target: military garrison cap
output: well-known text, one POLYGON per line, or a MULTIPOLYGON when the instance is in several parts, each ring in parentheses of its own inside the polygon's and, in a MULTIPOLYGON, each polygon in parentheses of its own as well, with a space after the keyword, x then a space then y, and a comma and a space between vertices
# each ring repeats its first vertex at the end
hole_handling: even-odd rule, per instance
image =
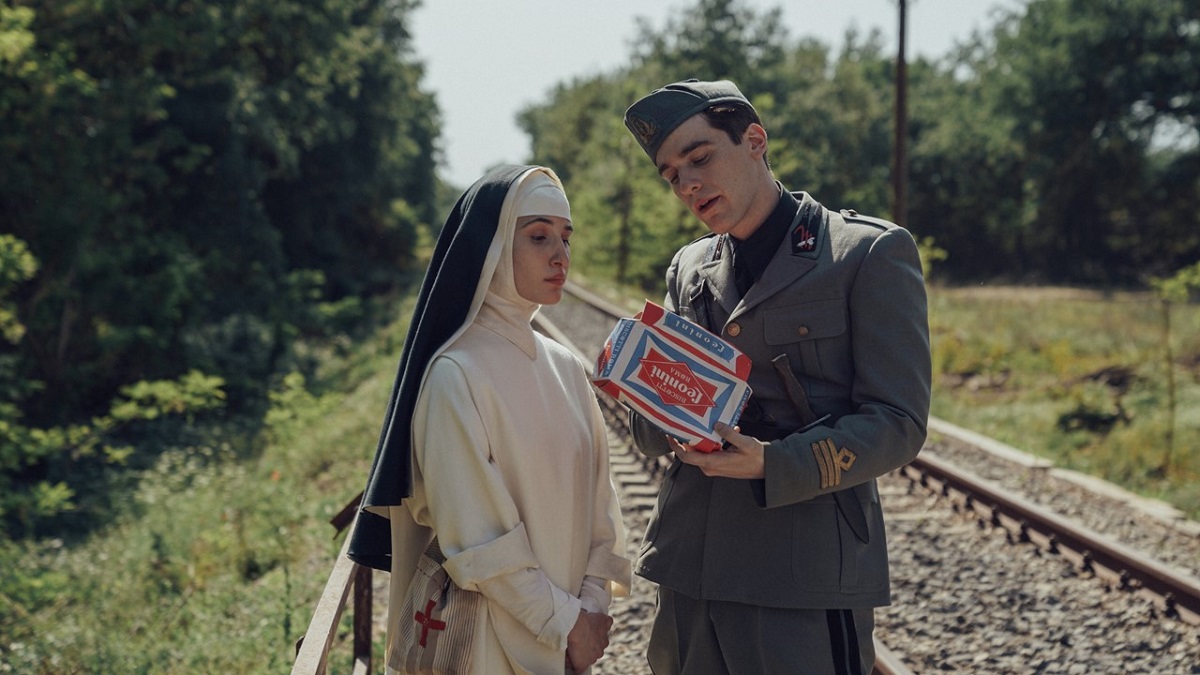
POLYGON ((637 101, 626 111, 624 122, 653 163, 662 144, 672 131, 692 116, 715 104, 736 102, 753 109, 748 100, 733 83, 727 80, 711 81, 700 81, 695 78, 667 85, 650 93, 637 101))

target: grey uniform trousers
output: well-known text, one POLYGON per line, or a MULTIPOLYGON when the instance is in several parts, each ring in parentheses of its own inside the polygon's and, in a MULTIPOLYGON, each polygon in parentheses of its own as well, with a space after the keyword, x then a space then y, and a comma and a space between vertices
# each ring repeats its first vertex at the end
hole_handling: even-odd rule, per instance
POLYGON ((771 608, 732 602, 698 600, 664 587, 658 587, 658 606, 647 654, 654 675, 871 675, 875 659, 873 638, 874 618, 872 608, 835 610, 771 608))

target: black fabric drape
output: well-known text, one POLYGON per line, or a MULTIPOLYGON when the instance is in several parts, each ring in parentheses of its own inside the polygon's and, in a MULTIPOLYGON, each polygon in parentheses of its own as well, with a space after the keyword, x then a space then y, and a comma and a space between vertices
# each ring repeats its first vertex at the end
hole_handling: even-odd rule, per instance
POLYGON ((398 505, 412 492, 411 440, 412 418, 422 378, 433 355, 465 322, 478 287, 485 260, 494 238, 504 200, 514 182, 525 172, 534 167, 509 165, 492 169, 464 192, 455 205, 440 233, 419 293, 384 418, 383 426, 351 539, 348 555, 355 562, 385 571, 390 569, 391 541, 388 519, 365 510, 372 506, 382 507, 398 505))

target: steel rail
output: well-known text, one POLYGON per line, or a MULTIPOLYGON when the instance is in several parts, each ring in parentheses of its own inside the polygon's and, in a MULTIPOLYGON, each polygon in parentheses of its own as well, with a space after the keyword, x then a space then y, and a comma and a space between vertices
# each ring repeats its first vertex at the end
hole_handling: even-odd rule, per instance
POLYGON ((1116 586, 1146 594, 1168 615, 1200 626, 1200 581, 1107 538, 1075 522, 1004 490, 992 483, 953 466, 928 451, 923 451, 918 457, 900 471, 908 478, 959 502, 996 525, 1016 533, 1019 540, 1031 542, 1047 551, 1061 555, 1081 568, 1116 586))
POLYGON ((915 675, 913 671, 905 665, 899 656, 889 650, 877 640, 875 641, 876 657, 876 662, 871 675, 915 675))

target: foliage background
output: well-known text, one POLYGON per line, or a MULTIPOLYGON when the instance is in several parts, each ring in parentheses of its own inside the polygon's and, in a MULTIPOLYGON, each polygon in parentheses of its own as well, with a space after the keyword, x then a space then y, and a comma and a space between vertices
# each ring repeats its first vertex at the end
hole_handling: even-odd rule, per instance
POLYGON ((372 299, 392 291, 413 262, 418 230, 436 218, 437 105, 420 87, 422 71, 409 52, 408 0, 293 2, 174 2, 73 0, 6 4, 0 10, 0 152, 0 217, 5 247, 31 260, 35 270, 5 284, 0 292, 23 331, 0 346, 8 386, 1 393, 0 480, 17 492, 0 501, 0 522, 19 535, 82 525, 90 483, 115 461, 146 466, 161 452, 162 431, 114 417, 113 400, 138 382, 175 382, 177 402, 169 412, 246 419, 262 413, 270 389, 290 370, 309 368, 297 341, 343 334, 365 318, 372 299), (30 436, 43 429, 64 439, 39 443, 30 436), (196 396, 221 402, 199 408, 185 400, 196 396), (112 450, 132 443, 146 452, 112 450), (191 371, 208 377, 182 380, 191 371))
MULTIPOLYGON (((1136 287, 1200 260, 1200 67, 1200 7, 1180 0, 1040 0, 1002 18, 992 29, 937 61, 919 59, 908 66, 910 177, 908 226, 920 239, 930 237, 949 254, 935 269, 935 279, 951 283, 1006 281, 1136 287)), ((589 272, 652 289, 660 283, 657 271, 683 236, 703 234, 704 228, 666 198, 667 189, 619 121, 629 103, 654 88, 685 77, 733 79, 754 103, 770 136, 770 158, 777 177, 788 189, 808 191, 828 206, 890 217, 895 56, 882 52, 882 35, 848 33, 839 52, 813 38, 791 39, 772 13, 761 14, 728 0, 704 0, 659 31, 643 24, 629 67, 561 84, 546 101, 523 110, 519 120, 533 141, 533 160, 548 163, 561 173, 588 229, 580 232, 583 259, 589 272)))
MULTIPOLYGON (((287 666, 336 548, 323 522, 360 488, 405 326, 410 293, 435 230, 460 189, 438 180, 439 111, 411 48, 409 20, 417 0, 9 0, 0 9, 0 425, 0 672, 272 672, 287 666)), ((909 64, 909 227, 922 243, 930 286, 936 374, 935 414, 1199 513, 1200 351, 1196 295, 1200 279, 1200 7, 1188 0, 1032 0, 950 54, 909 64)), ((733 0, 696 0, 661 28, 642 23, 625 67, 564 82, 518 116, 536 162, 552 166, 566 182, 578 223, 574 269, 592 281, 632 294, 662 294, 662 271, 679 245, 705 232, 674 199, 620 123, 625 106, 651 89, 687 77, 732 79, 751 97, 771 137, 771 164, 784 186, 809 192, 828 206, 890 217, 895 62, 878 34, 848 33, 837 51, 817 39, 789 37, 773 12, 759 13, 733 0)))

